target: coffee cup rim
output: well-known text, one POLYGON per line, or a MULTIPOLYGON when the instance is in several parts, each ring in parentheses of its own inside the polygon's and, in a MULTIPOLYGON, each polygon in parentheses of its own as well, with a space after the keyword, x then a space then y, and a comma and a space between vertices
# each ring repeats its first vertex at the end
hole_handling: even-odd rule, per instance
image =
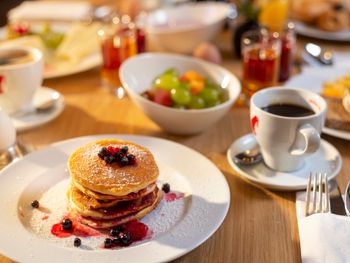
POLYGON ((16 46, 3 46, 5 47, 0 47, 0 50, 11 50, 15 49, 20 50, 25 50, 33 55, 34 60, 23 63, 17 64, 0 65, 0 70, 3 69, 13 69, 20 68, 34 64, 43 59, 43 55, 42 51, 37 48, 32 47, 16 46))
POLYGON ((304 119, 308 119, 317 117, 326 113, 327 109, 327 104, 323 97, 318 94, 314 92, 305 89, 297 88, 289 88, 281 86, 277 86, 279 87, 271 87, 263 89, 257 92, 252 96, 250 101, 250 105, 254 105, 255 108, 260 112, 265 114, 269 116, 272 116, 276 118, 289 120, 304 119), (311 115, 307 116, 295 117, 290 117, 273 114, 263 110, 261 107, 257 106, 254 100, 259 96, 260 96, 265 93, 275 92, 278 91, 293 91, 301 93, 305 93, 310 95, 316 97, 319 102, 324 105, 320 105, 313 101, 313 102, 320 110, 311 115))

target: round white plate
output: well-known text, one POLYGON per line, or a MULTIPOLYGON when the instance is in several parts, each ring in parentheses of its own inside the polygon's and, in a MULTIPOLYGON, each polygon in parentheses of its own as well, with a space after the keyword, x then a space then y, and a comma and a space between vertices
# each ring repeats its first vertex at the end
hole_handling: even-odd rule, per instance
MULTIPOLYGON (((289 79, 284 85, 285 86, 291 88, 300 88, 309 90, 317 93, 321 93, 324 81, 334 81, 338 78, 350 72, 350 66, 346 67, 320 67, 313 69, 309 69, 306 71, 289 79)), ((327 127, 324 127, 322 132, 328 135, 343 139, 350 140, 350 132, 346 131, 338 130, 327 127)))
POLYGON ((198 246, 206 240, 216 231, 223 221, 228 211, 230 200, 230 192, 225 178, 218 168, 206 158, 197 152, 180 144, 158 138, 130 135, 101 135, 76 138, 54 144, 46 148, 28 155, 5 168, 0 174, 0 200, 1 215, 0 220, 0 252, 9 257, 20 262, 102 262, 164 262, 172 260, 185 254, 198 246), (152 238, 133 244, 129 247, 115 250, 101 249, 102 240, 97 249, 91 249, 90 245, 94 237, 82 239, 83 247, 77 248, 73 247, 73 239, 60 239, 50 234, 51 225, 50 220, 55 217, 60 218, 61 207, 67 207, 66 192, 69 182, 69 177, 65 167, 70 154, 78 147, 88 142, 103 138, 118 138, 128 140, 145 146, 153 153, 160 170, 159 184, 166 182, 170 183, 172 191, 179 191, 185 193, 185 197, 169 203, 162 200, 158 207, 142 220, 148 225, 153 232, 152 238), (40 210, 30 208, 30 202, 37 198, 50 218, 46 219, 39 215, 40 210))
POLYGON ((17 131, 20 132, 35 128, 39 126, 49 122, 54 119, 60 115, 64 108, 64 99, 62 95, 56 91, 50 88, 46 87, 40 87, 37 91, 34 96, 34 105, 39 105, 43 102, 51 98, 53 94, 59 97, 52 109, 50 109, 44 112, 36 113, 37 112, 26 113, 22 115, 15 116, 11 116, 11 118, 17 131))
POLYGON ((293 22, 295 25, 295 29, 297 33, 301 35, 318 39, 326 40, 341 41, 350 41, 350 29, 342 31, 334 32, 330 32, 318 29, 318 28, 310 26, 302 22, 294 20, 293 22))
POLYGON ((340 171, 342 164, 342 159, 337 149, 333 146, 324 140, 321 141, 321 146, 319 150, 311 156, 305 157, 304 165, 299 170, 292 172, 280 172, 273 170, 266 166, 264 162, 249 166, 238 165, 233 160, 233 156, 240 152, 253 148, 253 146, 257 144, 254 134, 248 134, 236 140, 229 148, 227 152, 227 159, 230 164, 239 174, 248 179, 259 184, 261 184, 271 189, 282 190, 301 190, 306 188, 310 172, 318 172, 327 173, 329 180, 335 177, 340 171))

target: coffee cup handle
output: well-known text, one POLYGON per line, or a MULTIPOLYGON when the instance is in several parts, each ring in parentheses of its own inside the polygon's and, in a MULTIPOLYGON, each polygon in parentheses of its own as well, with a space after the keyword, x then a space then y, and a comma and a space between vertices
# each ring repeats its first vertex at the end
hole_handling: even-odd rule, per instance
POLYGON ((310 154, 315 152, 319 149, 321 141, 320 135, 318 132, 312 125, 308 124, 304 124, 298 128, 296 139, 290 151, 291 155, 295 155, 297 156, 306 154, 310 154))

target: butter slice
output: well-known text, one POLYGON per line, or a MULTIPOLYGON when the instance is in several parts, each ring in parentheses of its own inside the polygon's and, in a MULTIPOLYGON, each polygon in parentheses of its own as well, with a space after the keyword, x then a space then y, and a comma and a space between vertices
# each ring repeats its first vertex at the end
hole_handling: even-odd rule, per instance
POLYGON ((72 63, 78 63, 84 58, 99 51, 99 42, 97 32, 101 26, 99 23, 94 23, 86 25, 79 23, 75 23, 71 28, 65 35, 64 39, 55 52, 55 56, 62 59, 68 60, 72 63))

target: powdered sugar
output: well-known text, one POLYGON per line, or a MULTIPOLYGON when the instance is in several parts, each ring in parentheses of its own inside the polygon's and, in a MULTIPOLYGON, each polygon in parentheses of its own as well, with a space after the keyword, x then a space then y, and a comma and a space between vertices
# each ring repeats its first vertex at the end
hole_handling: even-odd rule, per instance
MULTIPOLYGON (((40 203, 39 209, 33 209, 26 203, 20 204, 19 211, 22 223, 30 230, 40 237, 61 246, 68 247, 73 247, 75 235, 65 238, 58 238, 51 233, 51 229, 53 225, 60 222, 68 214, 68 199, 66 193, 71 180, 68 176, 63 166, 49 173, 54 182, 46 189, 37 193, 35 197, 40 203)), ((189 193, 189 189, 184 178, 173 169, 163 164, 159 164, 161 172, 160 177, 157 183, 160 190, 164 182, 169 182, 173 191, 178 191, 181 193, 186 193, 184 198, 180 198, 171 202, 166 202, 164 198, 155 210, 145 217, 141 221, 147 225, 152 233, 152 238, 131 244, 135 246, 141 243, 156 239, 161 235, 167 233, 181 221, 190 205, 190 201, 191 197, 189 193)), ((82 245, 79 249, 102 249, 104 239, 108 236, 108 232, 103 232, 103 235, 98 237, 80 237, 82 241, 82 245)))

